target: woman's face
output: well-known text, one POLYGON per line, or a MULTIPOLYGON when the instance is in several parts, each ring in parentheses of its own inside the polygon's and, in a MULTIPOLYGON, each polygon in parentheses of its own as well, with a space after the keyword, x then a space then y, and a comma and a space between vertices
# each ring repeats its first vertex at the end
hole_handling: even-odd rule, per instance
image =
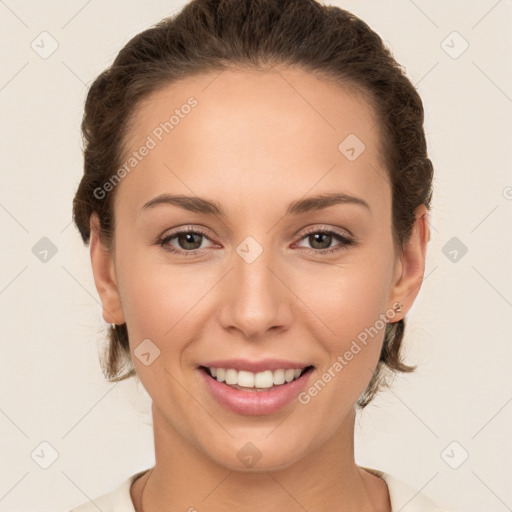
POLYGON ((391 189, 378 146, 377 120, 364 99, 298 69, 282 69, 278 72, 228 71, 183 80, 154 93, 138 107, 130 135, 127 159, 133 158, 115 192, 115 254, 110 263, 113 283, 109 293, 100 288, 107 322, 127 323, 133 361, 140 379, 152 399, 155 427, 178 436, 215 462, 233 468, 250 467, 245 456, 259 457, 258 468, 283 468, 316 449, 347 426, 357 400, 367 386, 378 361, 384 335, 384 319, 396 321, 403 317, 417 292, 404 296, 403 263, 392 242, 391 189), (266 386, 275 379, 277 383, 265 391, 235 389, 214 379, 203 369, 212 364, 244 373, 227 372, 247 387, 255 373, 257 385, 266 386), (294 383, 279 384, 284 369, 311 367, 294 383), (390 308, 399 299, 405 306, 399 315, 390 308), (337 194, 337 199, 319 202, 317 197, 337 194), (165 201, 163 195, 191 197, 165 201))

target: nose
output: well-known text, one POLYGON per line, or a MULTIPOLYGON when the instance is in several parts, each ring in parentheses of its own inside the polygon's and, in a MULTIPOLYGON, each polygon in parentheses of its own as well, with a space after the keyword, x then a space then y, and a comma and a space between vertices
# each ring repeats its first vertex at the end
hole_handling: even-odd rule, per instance
POLYGON ((223 329, 230 331, 239 331, 245 339, 255 341, 265 338, 268 332, 288 329, 292 320, 292 306, 293 294, 287 284, 287 277, 282 265, 277 262, 277 258, 273 257, 270 249, 264 250, 252 261, 251 251, 256 251, 258 247, 250 244, 240 247, 233 258, 233 267, 229 273, 223 281, 223 292, 218 317, 223 329))

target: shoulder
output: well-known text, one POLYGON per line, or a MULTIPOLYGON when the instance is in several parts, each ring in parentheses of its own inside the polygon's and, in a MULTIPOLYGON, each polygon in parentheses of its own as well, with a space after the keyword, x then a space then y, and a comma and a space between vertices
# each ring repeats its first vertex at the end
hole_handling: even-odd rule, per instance
POLYGON ((362 467, 362 468, 383 479, 387 485, 390 498, 391 508, 392 512, 396 511, 405 512, 451 512, 434 503, 427 495, 413 488, 403 481, 386 472, 372 468, 362 467))
POLYGON ((133 481, 146 472, 147 470, 132 475, 123 481, 123 482, 112 491, 97 497, 82 504, 68 511, 69 512, 98 512, 99 509, 103 512, 136 512, 130 494, 130 489, 133 481))

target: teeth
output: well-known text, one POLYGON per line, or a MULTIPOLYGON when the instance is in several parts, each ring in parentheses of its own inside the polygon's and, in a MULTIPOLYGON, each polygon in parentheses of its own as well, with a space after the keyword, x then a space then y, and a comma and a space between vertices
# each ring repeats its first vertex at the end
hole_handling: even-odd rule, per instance
POLYGON ((212 377, 216 378, 217 381, 224 382, 229 385, 235 386, 239 386, 247 388, 268 389, 275 385, 281 385, 292 381, 300 377, 304 369, 279 369, 274 371, 268 370, 256 373, 242 370, 238 371, 234 369, 214 368, 208 368, 212 377))

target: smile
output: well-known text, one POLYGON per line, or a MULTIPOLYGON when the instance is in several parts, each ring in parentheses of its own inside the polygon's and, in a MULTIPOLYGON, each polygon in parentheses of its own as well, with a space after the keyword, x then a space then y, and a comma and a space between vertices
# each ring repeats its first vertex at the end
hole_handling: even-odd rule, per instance
POLYGON ((256 373, 243 370, 238 371, 235 369, 215 368, 211 367, 207 369, 212 377, 216 379, 218 382, 222 382, 234 388, 249 391, 254 389, 258 390, 262 390, 285 384, 293 381, 299 378, 302 373, 311 367, 292 369, 286 369, 266 370, 256 373))
POLYGON ((218 404, 235 413, 246 415, 265 415, 279 411, 294 400, 304 389, 315 368, 311 365, 303 368, 295 368, 267 370, 256 372, 245 370, 236 370, 232 368, 201 366, 198 369, 206 389, 218 404))

